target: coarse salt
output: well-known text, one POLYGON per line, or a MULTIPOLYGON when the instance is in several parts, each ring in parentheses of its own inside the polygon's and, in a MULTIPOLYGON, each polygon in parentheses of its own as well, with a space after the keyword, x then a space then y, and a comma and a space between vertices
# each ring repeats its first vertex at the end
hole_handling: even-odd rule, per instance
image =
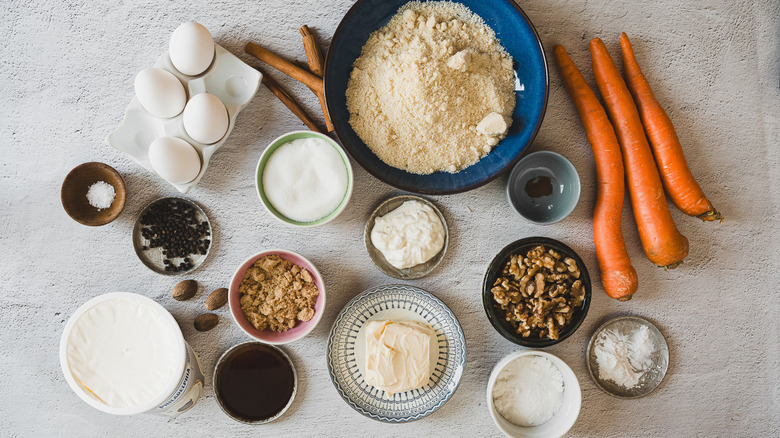
POLYGON ((599 372, 599 379, 611 381, 624 388, 629 389, 639 386, 642 376, 653 368, 652 355, 657 351, 650 336, 650 332, 647 326, 643 325, 638 328, 627 333, 617 329, 607 329, 602 331, 596 340, 594 350, 599 372))
POLYGON ((111 206, 115 198, 116 194, 114 187, 110 184, 104 181, 99 181, 89 186, 87 194, 87 198, 90 205, 98 209, 98 211, 108 208, 111 206))
POLYGON ((537 356, 523 356, 512 361, 503 368, 497 377, 492 393, 494 405, 499 414, 510 422, 519 426, 538 426, 550 420, 560 409, 563 403, 564 384, 562 375, 554 363, 545 357, 537 356))

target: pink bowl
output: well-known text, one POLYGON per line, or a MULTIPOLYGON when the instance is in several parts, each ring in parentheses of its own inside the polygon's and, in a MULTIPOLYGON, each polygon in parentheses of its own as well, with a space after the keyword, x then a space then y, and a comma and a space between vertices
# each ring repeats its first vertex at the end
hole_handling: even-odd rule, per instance
POLYGON ((251 337, 267 344, 283 344, 292 342, 303 337, 313 330, 323 315, 326 301, 324 284, 319 272, 310 261, 295 252, 278 249, 272 249, 264 251, 252 256, 242 263, 233 276, 229 290, 229 304, 232 316, 236 323, 251 337), (312 275, 319 292, 314 308, 315 314, 311 320, 298 323, 295 327, 284 332, 262 331, 255 328, 246 318, 240 306, 240 298, 239 287, 245 276, 247 270, 260 258, 269 255, 277 255, 281 258, 307 269, 312 275))

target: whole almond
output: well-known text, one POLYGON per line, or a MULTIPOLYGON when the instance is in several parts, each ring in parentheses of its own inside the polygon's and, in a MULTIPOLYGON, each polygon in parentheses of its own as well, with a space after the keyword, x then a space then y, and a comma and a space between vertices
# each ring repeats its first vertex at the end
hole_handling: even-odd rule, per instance
POLYGON ((191 298, 197 293, 198 287, 198 283, 194 280, 183 280, 175 285, 172 291, 173 298, 179 301, 183 301, 187 300, 191 298))
POLYGON ((194 323, 196 330, 203 332, 208 331, 214 328, 219 323, 219 319, 218 315, 211 313, 200 314, 195 320, 194 323))
POLYGON ((228 301, 228 288, 220 288, 215 290, 210 294, 206 300, 206 308, 209 310, 215 310, 225 305, 228 301))

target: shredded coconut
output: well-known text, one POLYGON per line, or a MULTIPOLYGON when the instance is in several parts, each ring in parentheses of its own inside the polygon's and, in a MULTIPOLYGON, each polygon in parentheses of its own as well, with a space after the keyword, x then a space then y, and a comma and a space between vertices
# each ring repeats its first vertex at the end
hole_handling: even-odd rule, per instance
POLYGON ((108 208, 112 205, 116 195, 114 187, 110 184, 104 181, 99 181, 89 186, 87 194, 87 198, 90 205, 98 209, 98 211, 108 208))
POLYGON ((538 426, 548 421, 556 414, 563 404, 564 383, 562 375, 554 363, 545 357, 537 356, 523 356, 512 361, 499 373, 492 392, 493 402, 500 415, 510 422, 519 426, 538 426))
POLYGON ((611 381, 620 386, 629 389, 639 386, 642 376, 653 368, 652 356, 656 350, 647 326, 642 325, 637 329, 627 333, 614 329, 607 329, 602 331, 596 340, 594 351, 598 367, 600 379, 611 381))
POLYGON ((350 124, 358 135, 381 160, 391 166, 418 174, 428 174, 439 171, 457 172, 479 161, 506 135, 515 103, 512 59, 500 44, 492 30, 476 15, 461 4, 441 1, 408 3, 383 27, 370 36, 352 70, 347 90, 347 105, 350 112, 350 124))

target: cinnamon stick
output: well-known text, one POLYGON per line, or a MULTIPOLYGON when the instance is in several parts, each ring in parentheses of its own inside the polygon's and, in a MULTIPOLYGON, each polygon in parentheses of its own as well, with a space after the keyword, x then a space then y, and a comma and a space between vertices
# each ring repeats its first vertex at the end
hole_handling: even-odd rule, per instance
POLYGON ((249 54, 266 63, 280 71, 304 84, 308 87, 316 94, 322 94, 324 89, 322 79, 306 70, 262 47, 249 41, 244 50, 249 54))
POLYGON ((275 80, 258 68, 258 70, 263 74, 261 82, 289 109, 311 130, 317 132, 324 133, 306 113, 304 109, 287 94, 275 80))
POLYGON ((299 30, 302 36, 304 48, 306 55, 310 71, 318 76, 323 77, 324 71, 324 61, 323 56, 315 36, 311 33, 310 29, 307 25, 303 25, 299 30))
POLYGON ((316 94, 319 100, 323 115, 326 121, 326 125, 329 132, 334 130, 327 114, 327 107, 325 101, 323 80, 319 77, 287 60, 260 46, 251 42, 247 42, 245 49, 246 52, 280 71, 304 84, 316 94))
MULTIPOLYGON (((303 38, 303 44, 310 70, 315 74, 322 77, 324 72, 324 62, 322 53, 315 37, 311 32, 307 25, 303 25, 299 30, 303 38)), ((324 97, 324 90, 323 93, 319 93, 317 94, 321 107, 327 130, 331 132, 335 130, 330 119, 324 97)))

